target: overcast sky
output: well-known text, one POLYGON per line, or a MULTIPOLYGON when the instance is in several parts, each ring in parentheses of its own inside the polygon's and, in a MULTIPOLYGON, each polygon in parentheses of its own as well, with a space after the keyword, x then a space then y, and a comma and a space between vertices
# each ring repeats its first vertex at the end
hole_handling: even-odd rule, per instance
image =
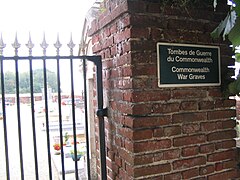
POLYGON ((83 23, 86 14, 88 10, 91 6, 95 0, 0 0, 1 7, 0 14, 0 31, 2 34, 4 42, 7 46, 5 49, 5 55, 12 51, 12 47, 11 45, 14 41, 15 35, 17 31, 19 43, 22 44, 21 48, 19 51, 20 54, 23 49, 26 49, 25 44, 27 43, 28 39, 29 32, 31 32, 32 40, 36 47, 35 53, 39 53, 37 49, 42 40, 44 31, 46 35, 47 43, 50 45, 49 48, 55 43, 57 38, 57 34, 59 33, 60 41, 63 45, 62 50, 70 40, 70 35, 72 32, 73 39, 75 44, 79 44, 83 23))
MULTIPOLYGON (((78 55, 78 51, 84 20, 87 12, 96 0, 0 0, 1 7, 0 14, 0 33, 2 34, 3 42, 7 45, 4 49, 4 56, 14 56, 14 50, 12 46, 14 42, 16 33, 17 33, 18 41, 21 45, 19 49, 19 56, 24 56, 28 55, 28 50, 25 44, 27 44, 29 37, 29 31, 31 34, 31 39, 34 44, 33 55, 43 55, 40 45, 43 39, 43 35, 45 31, 46 40, 49 45, 47 51, 47 55, 52 56, 56 55, 56 50, 53 45, 57 39, 57 34, 59 34, 59 38, 62 45, 60 49, 60 55, 70 55, 69 49, 67 46, 70 40, 71 32, 73 40, 76 45, 74 49, 74 55, 78 55)), ((70 81, 69 76, 66 75, 69 70, 69 63, 61 65, 63 74, 60 76, 63 78, 62 89, 70 90, 65 87, 70 87, 70 81)), ((15 71, 15 66, 13 61, 9 61, 4 64, 4 71, 15 71)), ((28 71, 29 68, 28 61, 21 61, 19 64, 19 71, 22 72, 28 71)), ((51 64, 54 61, 47 61, 47 69, 56 72, 56 63, 51 64)), ((36 69, 42 65, 42 61, 35 62, 33 68, 36 69)), ((74 65, 76 71, 79 71, 78 65, 74 65)), ((78 82, 75 86, 81 86, 78 82)))

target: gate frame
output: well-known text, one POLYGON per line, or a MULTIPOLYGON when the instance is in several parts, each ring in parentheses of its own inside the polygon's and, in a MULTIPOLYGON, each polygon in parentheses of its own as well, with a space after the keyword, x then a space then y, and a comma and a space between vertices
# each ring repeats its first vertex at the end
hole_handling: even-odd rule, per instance
MULTIPOLYGON (((73 59, 83 59, 83 65, 84 87, 85 89, 84 94, 84 98, 88 97, 87 96, 86 87, 86 60, 90 61, 94 63, 96 67, 96 75, 97 109, 96 114, 98 118, 99 128, 99 146, 100 154, 101 176, 103 180, 107 179, 106 164, 105 139, 105 128, 104 117, 107 116, 107 108, 103 108, 103 93, 102 70, 102 65, 101 56, 72 56, 72 50, 75 45, 71 44, 69 46, 71 54, 70 56, 59 56, 59 49, 61 45, 58 39, 54 45, 57 49, 57 56, 46 56, 46 49, 48 45, 45 40, 45 34, 41 46, 43 49, 43 56, 32 56, 32 51, 33 45, 31 41, 31 37, 29 37, 29 41, 27 45, 26 45, 29 49, 29 56, 18 56, 18 48, 21 46, 18 42, 16 36, 13 46, 15 50, 15 56, 9 56, 7 57, 3 56, 3 48, 5 48, 5 45, 2 40, 2 36, 0 39, 0 50, 1 78, 2 100, 3 117, 4 131, 4 135, 6 162, 6 171, 7 179, 10 179, 9 167, 8 146, 8 142, 6 120, 5 97, 4 78, 3 65, 3 61, 10 60, 15 60, 16 80, 17 111, 18 115, 18 125, 21 121, 20 112, 19 85, 18 66, 18 60, 28 60, 30 65, 30 70, 31 70, 32 60, 43 60, 44 83, 44 87, 46 115, 46 120, 48 151, 48 155, 49 175, 52 180, 51 164, 50 145, 49 135, 48 112, 47 89, 46 64, 46 60, 53 59, 58 61, 61 59, 69 59, 71 63, 73 59)), ((90 172, 89 149, 88 140, 87 113, 85 113, 85 124, 87 148, 87 155, 88 177, 90 177, 90 172)), ((38 179, 38 165, 36 144, 35 123, 33 131, 34 144, 35 172, 36 179, 38 179)), ((19 134, 19 144, 20 158, 21 174, 21 178, 24 179, 24 174, 22 153, 21 140, 21 128, 20 124, 18 128, 19 134)), ((32 121, 34 121, 34 104, 33 99, 33 80, 31 71, 30 72, 31 98, 32 121)), ((75 157, 76 155, 76 137, 74 137, 74 141, 75 157)), ((71 94, 72 96, 72 102, 74 102, 74 89, 71 94)), ((75 130, 75 121, 73 117, 73 132, 75 130)), ((87 111, 87 101, 85 101, 85 107, 87 111)), ((62 168, 64 171, 64 164, 62 160, 62 168)), ((76 179, 78 179, 78 175, 76 171, 76 179)), ((61 130, 61 123, 59 123, 60 128, 59 131, 61 130)), ((63 148, 61 146, 61 152, 63 152, 63 148)), ((77 164, 75 167, 75 172, 76 170, 77 164)), ((71 104, 74 105, 74 103, 71 104)))

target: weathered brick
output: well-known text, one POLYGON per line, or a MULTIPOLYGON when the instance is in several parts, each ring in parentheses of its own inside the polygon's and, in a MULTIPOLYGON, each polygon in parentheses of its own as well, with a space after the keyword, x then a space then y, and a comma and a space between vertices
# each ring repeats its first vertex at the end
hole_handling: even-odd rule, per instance
POLYGON ((127 171, 128 176, 133 177, 134 175, 134 170, 133 166, 128 164, 129 163, 126 163, 125 167, 126 173, 127 171))
POLYGON ((134 67, 135 67, 140 64, 153 64, 155 63, 156 65, 156 60, 157 56, 156 53, 149 51, 140 52, 136 51, 138 52, 132 52, 131 55, 132 65, 134 65, 134 67))
POLYGON ((213 109, 214 107, 214 102, 212 101, 201 101, 203 102, 199 102, 199 109, 202 110, 213 109))
POLYGON ((164 137, 164 133, 163 128, 157 128, 155 129, 154 129, 153 133, 153 137, 164 137))
POLYGON ((175 170, 179 170, 193 167, 201 165, 204 165, 206 162, 206 158, 202 156, 198 156, 200 157, 196 157, 188 159, 184 159, 178 160, 173 162, 173 169, 175 170))
POLYGON ((134 176, 137 177, 149 175, 152 175, 161 173, 170 172, 171 170, 171 164, 169 163, 165 163, 167 164, 161 164, 148 166, 144 166, 139 168, 135 168, 134 172, 134 176))
POLYGON ((152 77, 148 76, 143 77, 142 75, 141 77, 137 77, 133 79, 132 86, 133 89, 151 89, 151 88, 153 89, 157 87, 157 82, 155 78, 156 78, 156 76, 152 77))
POLYGON ((151 178, 153 180, 163 180, 163 175, 158 175, 151 178))
POLYGON ((155 128, 160 126, 167 125, 171 123, 171 116, 167 115, 163 115, 165 116, 153 117, 142 117, 134 118, 133 123, 133 127, 136 128, 143 128, 148 127, 148 128, 152 127, 156 127, 155 128))
POLYGON ((229 128, 231 129, 235 127, 236 125, 236 120, 232 119, 230 120, 224 121, 223 120, 222 125, 224 129, 229 128))
POLYGON ((183 134, 187 134, 196 133, 200 131, 200 125, 195 123, 190 123, 192 124, 185 124, 182 126, 182 130, 183 134))
POLYGON ((141 155, 135 156, 134 160, 134 164, 137 165, 149 164, 154 162, 154 157, 153 159, 154 154, 147 154, 145 155, 141 155))
POLYGON ((143 102, 162 100, 166 100, 170 99, 170 95, 169 91, 136 91, 132 92, 132 94, 131 101, 134 102, 143 102))
POLYGON ((153 162, 163 161, 162 160, 164 159, 163 154, 163 152, 155 152, 153 155, 152 153, 153 157, 153 162))
POLYGON ((189 111, 190 110, 197 110, 198 108, 198 103, 194 101, 184 101, 186 102, 181 102, 180 106, 180 110, 188 111, 187 110, 189 111))
POLYGON ((176 138, 173 139, 173 145, 177 147, 182 146, 188 145, 192 145, 206 142, 206 138, 205 135, 191 135, 193 136, 188 136, 176 138))
POLYGON ((163 29, 161 28, 156 27, 152 27, 151 30, 152 39, 155 41, 159 41, 164 39, 163 29))
POLYGON ((227 150, 229 151, 224 151, 218 152, 208 155, 208 161, 210 162, 221 161, 229 159, 233 159, 236 158, 236 151, 232 150, 227 150))
POLYGON ((199 152, 199 147, 198 146, 194 146, 192 147, 187 147, 182 149, 182 156, 185 157, 190 156, 194 156, 198 154, 199 152))
POLYGON ((127 152, 127 150, 123 148, 120 148, 118 149, 119 157, 123 159, 130 164, 133 164, 134 160, 134 158, 131 152, 130 154, 128 150, 127 152))
POLYGON ((189 98, 187 99, 194 98, 202 98, 206 97, 206 91, 200 90, 195 90, 197 89, 191 90, 193 89, 189 89, 185 90, 183 89, 181 90, 173 90, 172 93, 172 97, 175 99, 184 99, 189 98))
POLYGON ((133 142, 132 141, 128 139, 124 139, 123 144, 123 146, 127 151, 132 152, 133 150, 133 142))
POLYGON ((162 17, 150 16, 150 17, 145 14, 134 15, 134 13, 131 17, 131 21, 132 25, 136 26, 137 27, 156 27, 154 26, 157 22, 158 26, 158 28, 163 28, 163 29, 167 28, 168 22, 162 17), (138 23, 141 22, 141 24, 138 23))
POLYGON ((200 166, 199 173, 201 175, 205 175, 213 173, 215 169, 213 165, 207 165, 209 166, 201 167, 200 166))
POLYGON ((222 93, 220 88, 215 88, 213 89, 209 89, 208 94, 210 95, 208 96, 215 97, 220 97, 218 98, 222 97, 222 93))
POLYGON ((132 129, 123 127, 118 129, 117 128, 117 133, 121 136, 123 136, 125 138, 132 139, 133 137, 133 133, 132 129))
POLYGON ((201 131, 206 132, 216 131, 217 130, 222 129, 222 123, 218 121, 214 121, 216 122, 207 122, 201 123, 201 131))
POLYGON ((164 180, 177 180, 182 179, 182 177, 181 173, 174 173, 170 174, 164 175, 164 180))
MULTIPOLYGON (((227 42, 212 39, 209 34, 225 16, 227 12, 214 12, 208 8, 181 9, 165 6, 156 1, 149 1, 107 0, 103 2, 105 10, 93 23, 89 33, 92 34, 93 52, 102 56, 103 68, 103 81, 106 92, 105 98, 109 108, 109 115, 105 123, 106 131, 108 178, 117 180, 134 178, 159 180, 176 179, 219 179, 223 178, 228 179, 233 178, 236 173, 234 169, 236 154, 228 152, 230 148, 235 150, 235 142, 233 138, 235 134, 233 129, 236 124, 230 118, 235 116, 234 111, 229 109, 234 105, 234 100, 227 100, 223 98, 222 87, 218 86, 171 88, 158 88, 156 42, 193 43, 197 44, 216 45, 221 48, 222 72, 224 84, 226 75, 227 79, 232 74, 226 67, 234 63, 231 57, 232 53, 227 42)), ((100 173, 99 164, 99 156, 97 156, 97 172, 100 173)), ((97 137, 96 143, 99 148, 99 141, 97 137)), ((100 129, 96 128, 96 136, 100 129)), ((93 103, 97 105, 95 98, 93 103)), ((96 120, 96 127, 99 125, 96 120)))
POLYGON ((217 100, 215 103, 215 107, 217 108, 230 107, 235 107, 236 103, 236 100, 234 99, 225 99, 221 100, 217 100))
POLYGON ((200 146, 200 152, 203 153, 207 153, 205 154, 210 153, 215 151, 215 146, 212 142, 211 144, 207 144, 203 145, 200 146))
POLYGON ((209 180, 224 179, 230 179, 238 177, 235 175, 237 175, 235 170, 230 170, 228 171, 227 171, 220 173, 212 175, 208 177, 209 180))
POLYGON ((141 27, 137 27, 135 28, 131 28, 131 38, 138 38, 145 39, 149 39, 151 34, 150 35, 150 30, 149 28, 141 27))
POLYGON ((134 140, 138 140, 151 139, 153 137, 153 133, 152 129, 139 129, 141 130, 137 130, 133 132, 133 136, 132 139, 134 140))
POLYGON ((129 177, 127 173, 124 169, 120 168, 119 170, 118 177, 119 175, 119 179, 128 179, 129 177))
POLYGON ((212 111, 208 112, 208 119, 211 120, 218 119, 222 119, 234 117, 236 116, 236 114, 235 110, 228 109, 230 110, 226 110, 212 111))
POLYGON ((193 177, 197 177, 199 175, 199 171, 198 168, 193 168, 195 169, 189 169, 185 171, 182 172, 182 175, 183 179, 189 179, 193 177))
POLYGON ((123 77, 127 77, 132 76, 132 67, 130 66, 126 66, 126 65, 122 67, 121 68, 121 76, 123 77))
POLYGON ((237 166, 238 162, 239 161, 234 160, 231 160, 223 162, 223 167, 224 169, 228 169, 235 168, 237 166))
POLYGON ((152 109, 153 113, 167 113, 178 112, 179 110, 179 103, 166 103, 168 104, 156 103, 158 104, 153 104, 153 105, 152 109))
POLYGON ((163 128, 163 130, 164 136, 168 137, 178 135, 180 135, 182 131, 181 132, 181 127, 179 126, 171 126, 163 128))
POLYGON ((230 140, 223 141, 216 143, 216 147, 217 151, 219 149, 230 149, 234 147, 236 147, 236 141, 234 139, 230 139, 230 140))
POLYGON ((214 141, 227 139, 231 139, 236 137, 236 132, 233 128, 233 130, 223 131, 219 131, 208 134, 207 137, 208 141, 214 141))
POLYGON ((215 170, 218 171, 222 171, 223 169, 223 163, 221 162, 219 162, 215 164, 215 170))
POLYGON ((131 106, 132 110, 132 114, 136 115, 140 115, 151 114, 151 110, 152 112, 151 107, 152 107, 151 104, 148 104, 144 103, 146 104, 134 104, 131 106))
POLYGON ((173 114, 173 122, 176 123, 181 123, 185 122, 189 123, 192 122, 196 122, 200 121, 207 120, 207 114, 204 112, 195 113, 197 112, 191 112, 193 113, 183 113, 173 114))
POLYGON ((123 30, 125 31, 121 31, 115 34, 113 38, 114 43, 110 44, 113 45, 115 43, 116 44, 121 43, 119 42, 125 41, 129 38, 131 37, 131 29, 127 28, 125 29, 123 30))
MULTIPOLYGON (((170 150, 163 151, 162 155, 163 153, 163 158, 161 159, 165 160, 176 159, 180 157, 180 150, 178 149, 168 149, 170 150)), ((156 155, 154 159, 155 160, 156 159, 156 155)))
MULTIPOLYGON (((124 67, 128 65, 128 67, 132 67, 131 64, 132 58, 131 60, 131 55, 130 53, 126 53, 119 56, 116 56, 115 58, 116 60, 115 65, 118 67, 124 67)), ((125 76, 127 75, 122 74, 125 76)), ((131 69, 132 71, 132 68, 131 69)))
POLYGON ((133 75, 136 76, 145 76, 143 75, 147 76, 145 75, 150 76, 155 76, 156 74, 157 69, 156 64, 142 64, 144 65, 139 65, 135 67, 134 67, 133 71, 133 75))
POLYGON ((161 149, 165 149, 171 147, 171 140, 167 139, 163 140, 154 140, 143 142, 136 142, 134 145, 134 151, 135 153, 144 152, 153 151, 161 149))

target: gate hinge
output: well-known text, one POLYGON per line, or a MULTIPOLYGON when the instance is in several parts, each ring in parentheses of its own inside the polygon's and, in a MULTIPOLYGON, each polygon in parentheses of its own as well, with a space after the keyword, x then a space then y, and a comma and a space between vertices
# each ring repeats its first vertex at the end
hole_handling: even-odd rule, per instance
POLYGON ((108 109, 106 108, 102 108, 104 109, 98 109, 96 113, 97 116, 101 116, 102 117, 106 116, 107 118, 108 113, 108 109))

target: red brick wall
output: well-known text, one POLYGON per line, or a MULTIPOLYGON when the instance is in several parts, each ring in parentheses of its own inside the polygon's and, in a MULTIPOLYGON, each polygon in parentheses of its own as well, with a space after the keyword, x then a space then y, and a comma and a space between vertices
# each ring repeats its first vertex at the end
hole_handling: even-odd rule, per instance
POLYGON ((230 118, 235 116, 235 111, 231 107, 235 106, 235 101, 223 99, 222 87, 196 87, 174 88, 158 88, 157 83, 157 65, 156 42, 173 42, 220 46, 221 50, 222 72, 223 83, 229 82, 231 72, 226 66, 233 64, 231 53, 227 43, 220 40, 214 40, 210 37, 210 33, 227 14, 227 6, 220 4, 215 13, 212 8, 185 9, 181 8, 163 7, 161 3, 141 0, 137 1, 125 0, 105 0, 101 9, 102 13, 92 23, 91 33, 93 45, 93 52, 102 56, 103 60, 103 72, 104 90, 106 95, 105 99, 109 109, 109 116, 106 120, 106 135, 108 175, 108 179, 150 179, 188 179, 192 178, 203 179, 225 179, 237 177, 236 164, 236 144, 233 139, 236 135, 234 128, 236 122, 230 118))

